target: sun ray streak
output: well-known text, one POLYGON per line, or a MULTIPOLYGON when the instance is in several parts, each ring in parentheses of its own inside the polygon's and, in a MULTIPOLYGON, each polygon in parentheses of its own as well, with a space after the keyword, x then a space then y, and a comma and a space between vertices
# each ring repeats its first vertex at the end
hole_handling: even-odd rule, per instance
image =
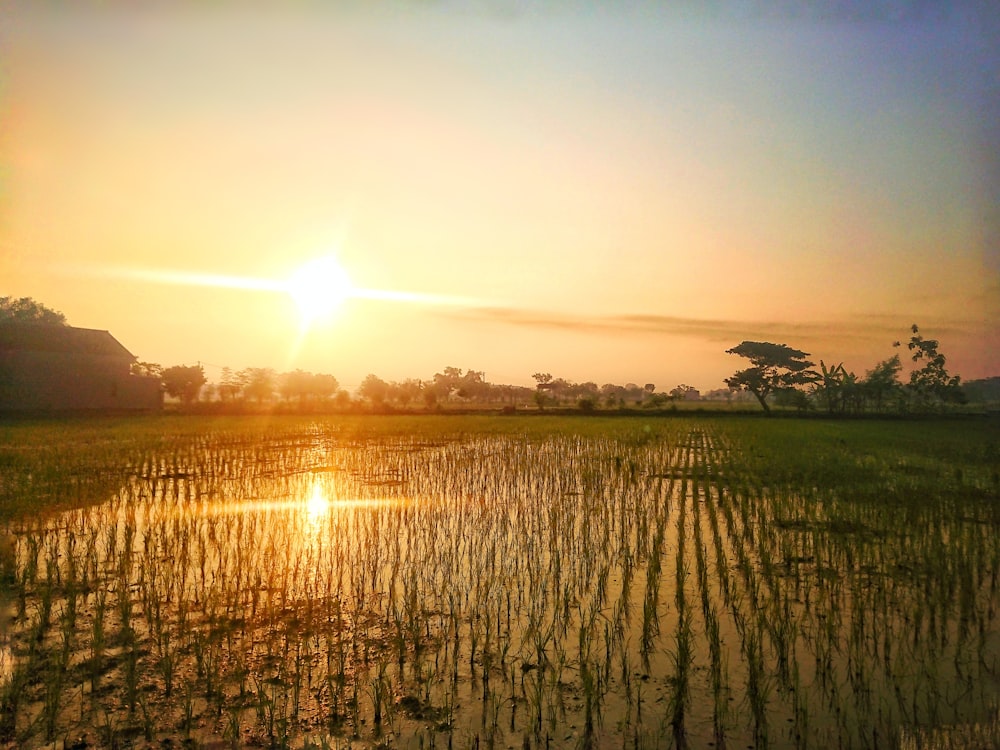
MULTIPOLYGON (((206 287, 291 294, 296 283, 295 278, 278 280, 244 276, 191 272, 169 269, 130 268, 113 266, 100 268, 72 266, 63 266, 61 270, 72 275, 131 280, 159 284, 206 287)), ((343 297, 376 301, 415 304, 430 306, 483 308, 491 307, 495 304, 467 297, 397 290, 353 287, 342 289, 343 297)))
POLYGON ((219 274, 197 273, 165 269, 145 269, 114 267, 100 269, 84 269, 72 268, 67 270, 75 274, 149 282, 159 284, 197 286, 217 288, 239 289, 251 291, 284 292, 288 290, 288 282, 269 279, 219 274))
POLYGON ((454 296, 392 290, 355 288, 352 292, 353 297, 373 300, 395 302, 407 302, 431 305, 473 307, 486 306, 485 302, 471 298, 454 296))

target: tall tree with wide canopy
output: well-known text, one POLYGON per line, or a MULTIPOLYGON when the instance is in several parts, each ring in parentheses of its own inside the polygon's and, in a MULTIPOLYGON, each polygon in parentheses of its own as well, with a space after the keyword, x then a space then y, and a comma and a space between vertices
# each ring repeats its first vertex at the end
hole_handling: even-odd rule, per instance
POLYGON ((169 395, 176 398, 180 398, 185 405, 189 405, 197 399, 200 391, 207 381, 201 364, 194 366, 185 366, 181 365, 169 367, 162 370, 161 377, 164 388, 169 395))
POLYGON ((66 325, 66 319, 65 315, 42 304, 29 297, 16 298, 9 296, 0 297, 0 321, 42 323, 66 325))
POLYGON ((805 358, 810 354, 784 345, 767 342, 744 341, 726 352, 749 359, 752 366, 738 371, 724 381, 731 390, 744 390, 754 394, 766 413, 770 413, 770 407, 766 399, 774 390, 789 389, 817 381, 818 374, 809 369, 814 363, 805 358))

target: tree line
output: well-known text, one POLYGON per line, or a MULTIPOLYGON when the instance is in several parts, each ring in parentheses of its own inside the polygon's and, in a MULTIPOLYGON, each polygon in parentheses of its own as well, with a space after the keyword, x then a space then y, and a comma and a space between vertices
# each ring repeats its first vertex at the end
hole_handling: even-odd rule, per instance
MULTIPOLYGON (((773 406, 838 414, 934 412, 967 402, 968 396, 959 376, 950 374, 937 340, 925 338, 914 323, 906 347, 914 366, 906 383, 899 378, 904 366, 898 352, 859 376, 841 363, 829 366, 821 359, 818 370, 805 351, 770 342, 744 341, 726 352, 749 360, 749 365, 725 379, 726 387, 703 394, 683 383, 665 392, 658 392, 654 384, 574 382, 545 372, 534 372, 535 388, 487 382, 484 371, 448 366, 428 380, 385 381, 373 373, 366 376, 352 396, 333 375, 296 370, 281 373, 269 368, 222 369, 220 380, 209 384, 201 364, 163 367, 156 363, 136 362, 132 368, 133 374, 160 379, 164 392, 187 406, 200 401, 230 406, 270 407, 280 403, 304 409, 371 407, 375 409, 424 407, 430 409, 443 405, 502 405, 508 408, 532 404, 542 411, 548 407, 575 407, 585 411, 632 408, 657 409, 678 401, 755 399, 767 414, 773 406)), ((27 297, 17 298, 0 296, 0 320, 66 325, 65 315, 27 297)), ((969 391, 985 401, 1000 395, 1000 383, 994 378, 971 382, 969 391)))
MULTIPOLYGON (((877 363, 861 377, 840 363, 829 366, 821 359, 818 370, 807 353, 781 343, 746 341, 726 351, 749 360, 749 365, 725 379, 726 388, 702 395, 694 388, 683 383, 666 392, 657 392, 655 385, 573 382, 546 372, 534 372, 535 388, 487 382, 484 371, 448 366, 428 380, 408 379, 394 383, 369 373, 351 396, 333 376, 296 371, 279 374, 265 368, 251 368, 236 372, 224 367, 220 383, 210 385, 205 399, 234 404, 271 404, 279 400, 304 408, 331 405, 341 409, 364 404, 376 409, 421 407, 431 409, 444 405, 501 405, 509 409, 532 404, 540 410, 550 407, 576 407, 583 411, 632 408, 659 409, 679 401, 731 399, 743 393, 753 397, 769 415, 773 406, 838 415, 925 413, 968 402, 959 376, 950 374, 937 340, 925 338, 914 323, 906 347, 915 366, 905 383, 899 378, 904 366, 898 353, 877 363)), ((141 362, 137 367, 140 374, 158 374, 167 393, 189 404, 196 400, 206 381, 201 367, 177 366, 161 370, 141 362)))
MULTIPOLYGON (((832 414, 929 412, 968 402, 959 376, 949 374, 937 340, 925 339, 914 323, 907 346, 912 361, 920 365, 911 371, 908 382, 902 382, 899 377, 903 368, 900 356, 896 354, 878 363, 863 376, 847 370, 842 363, 830 366, 821 360, 819 371, 808 358, 809 354, 783 344, 745 341, 726 352, 749 359, 751 366, 738 371, 724 381, 731 390, 748 392, 756 398, 765 412, 770 413, 772 403, 804 410, 814 408, 832 414)), ((892 345, 898 349, 902 344, 898 341, 892 345)))
POLYGON ((303 407, 334 404, 345 405, 351 400, 334 375, 310 373, 299 369, 281 374, 270 368, 246 368, 238 371, 223 367, 219 382, 209 384, 202 365, 177 365, 164 368, 157 363, 137 362, 132 367, 132 373, 141 376, 159 378, 165 393, 187 405, 200 401, 210 401, 233 405, 251 404, 261 406, 280 400, 303 407))
POLYGON ((533 404, 540 408, 574 406, 589 411, 602 406, 609 408, 623 408, 627 405, 643 405, 650 408, 699 393, 689 386, 681 385, 667 393, 657 393, 652 382, 641 386, 634 383, 620 384, 607 383, 600 386, 591 381, 578 383, 546 373, 536 372, 532 376, 536 383, 535 387, 491 383, 487 380, 483 371, 448 366, 428 380, 408 379, 401 382, 387 382, 373 374, 367 375, 357 390, 358 397, 377 406, 390 405, 406 408, 411 405, 421 405, 430 408, 443 404, 494 404, 512 406, 533 404))
POLYGON ((188 407, 196 403, 214 403, 223 407, 268 407, 283 405, 305 410, 332 408, 341 410, 366 406, 375 410, 475 406, 490 405, 515 408, 532 404, 540 408, 572 406, 589 412, 599 408, 624 408, 634 406, 651 409, 679 400, 695 400, 701 397, 696 389, 686 385, 679 385, 667 393, 656 392, 654 385, 577 383, 545 373, 535 373, 536 387, 492 383, 486 380, 484 371, 448 366, 427 380, 411 378, 400 381, 386 381, 374 374, 368 374, 352 394, 342 387, 334 375, 297 370, 281 373, 269 368, 222 369, 218 382, 209 382, 201 364, 163 367, 155 363, 137 362, 132 367, 132 374, 160 379, 166 394, 188 407))

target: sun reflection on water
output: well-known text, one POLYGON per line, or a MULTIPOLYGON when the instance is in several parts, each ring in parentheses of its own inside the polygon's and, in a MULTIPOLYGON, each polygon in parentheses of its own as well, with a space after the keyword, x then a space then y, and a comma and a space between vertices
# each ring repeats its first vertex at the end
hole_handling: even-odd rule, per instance
POLYGON ((311 493, 305 503, 306 519, 308 525, 311 530, 317 529, 321 521, 329 514, 330 506, 330 502, 319 483, 313 483, 311 493))

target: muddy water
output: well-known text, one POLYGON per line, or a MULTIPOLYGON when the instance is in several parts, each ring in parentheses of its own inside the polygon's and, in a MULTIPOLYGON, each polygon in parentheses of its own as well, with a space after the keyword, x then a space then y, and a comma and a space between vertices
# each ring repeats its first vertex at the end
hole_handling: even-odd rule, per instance
POLYGON ((0 649, 7 747, 41 747, 58 739, 83 746, 157 746, 186 739, 208 746, 390 746, 647 747, 679 746, 868 747, 894 743, 903 727, 976 721, 988 715, 998 696, 997 535, 972 514, 909 516, 905 527, 817 488, 772 490, 763 482, 731 481, 728 446, 717 434, 686 428, 633 438, 470 436, 430 442, 384 439, 345 443, 321 432, 272 444, 206 446, 183 467, 153 460, 134 469, 119 492, 103 504, 12 526, 7 601, 12 615, 0 649))

